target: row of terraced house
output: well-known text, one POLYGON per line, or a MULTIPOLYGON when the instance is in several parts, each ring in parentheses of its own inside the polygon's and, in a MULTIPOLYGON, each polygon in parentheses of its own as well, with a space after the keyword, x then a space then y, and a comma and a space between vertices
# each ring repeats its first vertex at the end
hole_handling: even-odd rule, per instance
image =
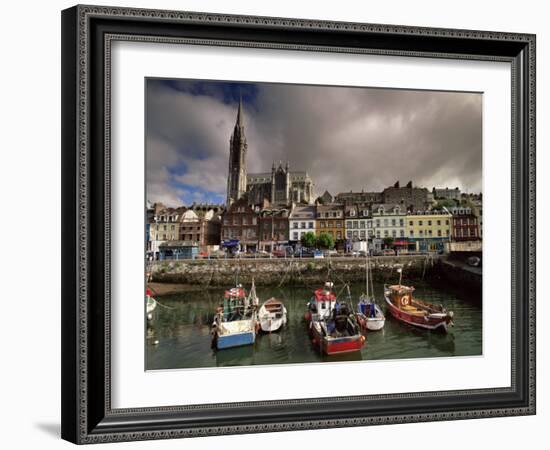
POLYGON ((363 241, 374 253, 389 248, 399 251, 447 251, 450 243, 481 243, 482 233, 482 218, 481 197, 462 193, 460 199, 453 199, 454 206, 439 207, 436 199, 430 200, 431 206, 415 209, 413 205, 407 207, 404 203, 372 202, 384 198, 370 193, 352 193, 338 194, 334 198, 326 192, 312 204, 271 205, 266 199, 261 205, 251 205, 245 196, 229 205, 204 205, 194 204, 189 207, 167 208, 158 203, 148 208, 147 239, 147 249, 151 258, 160 259, 173 257, 189 258, 221 251, 228 253, 238 251, 247 253, 268 252, 287 247, 300 248, 303 234, 310 232, 318 236, 324 233, 330 235, 339 251, 350 251, 353 243, 363 241))

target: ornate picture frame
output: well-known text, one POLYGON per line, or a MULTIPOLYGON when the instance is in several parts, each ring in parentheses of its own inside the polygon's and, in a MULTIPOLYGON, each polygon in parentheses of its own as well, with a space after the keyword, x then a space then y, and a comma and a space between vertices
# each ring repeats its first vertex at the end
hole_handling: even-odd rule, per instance
POLYGON ((62 12, 62 437, 76 444, 92 443, 356 426, 535 414, 535 35, 524 34, 275 18, 91 6, 76 6, 62 12), (512 261, 511 386, 484 389, 293 399, 234 403, 114 409, 111 402, 111 236, 110 232, 111 134, 110 119, 111 83, 111 44, 116 41, 130 41, 221 46, 289 50, 508 62, 511 66, 512 204, 512 261))

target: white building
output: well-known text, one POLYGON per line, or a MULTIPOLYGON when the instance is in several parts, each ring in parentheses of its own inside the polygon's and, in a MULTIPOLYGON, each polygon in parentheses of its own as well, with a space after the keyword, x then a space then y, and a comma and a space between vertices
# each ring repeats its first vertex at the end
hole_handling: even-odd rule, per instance
POLYGON ((315 234, 315 224, 316 210, 315 206, 308 206, 295 206, 292 210, 289 216, 289 240, 292 241, 299 242, 304 234, 308 232, 311 232, 315 234))
POLYGON ((374 234, 376 238, 381 239, 387 238, 402 239, 406 237, 406 216, 407 212, 404 206, 396 204, 378 204, 373 206, 372 210, 374 234))

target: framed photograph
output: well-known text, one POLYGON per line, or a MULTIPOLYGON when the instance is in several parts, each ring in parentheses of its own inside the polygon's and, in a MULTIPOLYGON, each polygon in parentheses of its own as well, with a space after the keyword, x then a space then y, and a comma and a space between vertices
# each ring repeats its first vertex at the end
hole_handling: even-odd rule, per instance
POLYGON ((535 35, 91 6, 76 6, 62 12, 62 260, 62 437, 78 444, 535 414, 535 35))

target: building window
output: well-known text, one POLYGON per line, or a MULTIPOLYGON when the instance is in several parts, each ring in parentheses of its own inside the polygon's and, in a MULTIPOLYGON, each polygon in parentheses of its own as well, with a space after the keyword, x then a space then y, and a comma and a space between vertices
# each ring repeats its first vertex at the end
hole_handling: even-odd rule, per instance
POLYGON ((351 229, 352 227, 353 222, 351 221, 347 221, 346 226, 346 227, 351 229))
POLYGON ((404 219, 400 219, 399 223, 400 225, 400 227, 404 227, 404 219))
POLYGON ((410 230, 410 237, 413 237, 414 235, 414 234, 413 230, 410 230))
POLYGON ((359 224, 360 228, 365 228, 365 221, 360 221, 359 224))
POLYGON ((413 221, 409 221, 409 226, 413 226, 413 221))
POLYGON ((437 220, 437 225, 440 226, 441 224, 441 220, 437 220))
POLYGON ((294 240, 298 240, 299 238, 299 234, 298 232, 294 232, 293 234, 293 238, 294 240))
POLYGON ((380 227, 380 220, 378 219, 376 219, 376 227, 380 227))
POLYGON ((391 224, 394 228, 396 225, 396 219, 392 219, 391 222, 391 224))
POLYGON ((389 237, 389 234, 388 230, 384 230, 384 237, 389 237))
POLYGON ((352 233, 351 230, 348 230, 346 233, 348 239, 350 239, 352 237, 352 233))
POLYGON ((337 228, 341 228, 341 222, 340 221, 336 221, 336 226, 337 228))
POLYGON ((308 225, 308 227, 309 229, 313 229, 313 222, 309 222, 308 225))
POLYGON ((395 228, 393 231, 392 229, 392 237, 394 237, 394 239, 397 235, 395 228))
POLYGON ((443 236, 442 235, 441 230, 439 229, 437 230, 438 236, 439 237, 443 236))
POLYGON ((419 222, 419 226, 422 226, 423 225, 423 221, 421 219, 419 222))
POLYGON ((363 229, 361 232, 360 230, 360 238, 363 239, 366 237, 365 232, 363 229))
POLYGON ((337 238, 338 240, 342 239, 342 235, 340 231, 338 231, 337 234, 337 238))

